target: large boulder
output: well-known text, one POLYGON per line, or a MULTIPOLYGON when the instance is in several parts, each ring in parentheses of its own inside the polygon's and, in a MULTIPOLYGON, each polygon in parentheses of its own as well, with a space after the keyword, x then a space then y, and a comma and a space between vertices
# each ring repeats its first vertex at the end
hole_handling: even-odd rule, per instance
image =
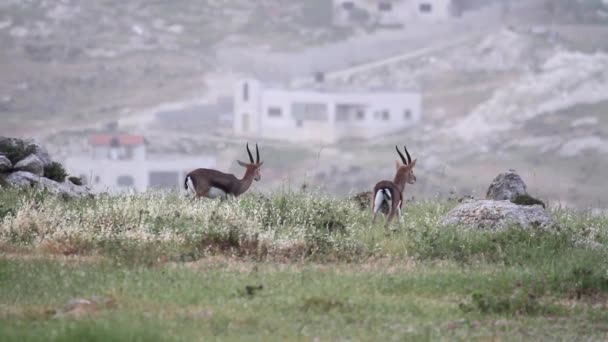
POLYGON ((5 156, 4 155, 0 155, 0 173, 4 173, 9 172, 12 168, 12 164, 9 159, 5 156))
POLYGON ((507 172, 499 174, 492 182, 487 191, 486 195, 486 199, 499 201, 508 200, 513 202, 518 196, 523 196, 527 195, 527 191, 526 186, 523 180, 516 172, 517 171, 511 169, 507 172))
POLYGON ((5 180, 9 185, 16 187, 37 187, 48 191, 55 194, 66 195, 69 197, 80 197, 89 195, 90 191, 85 187, 76 185, 68 181, 61 183, 45 178, 29 172, 20 171, 9 174, 5 180))
POLYGON ((22 171, 31 173, 38 176, 43 176, 44 172, 44 165, 42 161, 38 156, 32 154, 18 162, 13 167, 15 171, 22 171))
POLYGON ((11 159, 17 159, 12 161, 15 164, 22 159, 30 155, 36 155, 42 162, 44 168, 52 163, 51 157, 46 148, 45 148, 35 141, 31 139, 22 139, 6 137, 0 137, 0 153, 4 152, 3 154, 11 159), (7 149, 11 151, 3 151, 3 149, 7 149), (8 157, 10 153, 13 157, 8 157), (23 154, 20 158, 19 156, 23 154))
POLYGON ((518 226, 522 228, 539 228, 544 229, 552 227, 553 223, 547 211, 540 205, 523 206, 515 204, 507 200, 503 201, 487 200, 467 200, 450 211, 442 221, 442 225, 457 225, 472 229, 495 231, 513 226, 518 226))

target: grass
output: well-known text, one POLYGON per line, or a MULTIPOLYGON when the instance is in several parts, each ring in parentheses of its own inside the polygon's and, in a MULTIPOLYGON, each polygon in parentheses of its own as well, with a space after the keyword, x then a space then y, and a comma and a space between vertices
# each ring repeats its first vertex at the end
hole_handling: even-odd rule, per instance
POLYGON ((4 340, 261 340, 474 340, 540 340, 605 339, 608 331, 608 255, 604 246, 608 240, 608 218, 554 208, 550 209, 559 228, 552 232, 524 231, 516 227, 496 233, 471 231, 455 227, 442 227, 437 223, 455 203, 407 202, 404 222, 394 224, 395 231, 384 231, 381 221, 372 227, 369 212, 359 210, 356 203, 305 193, 249 194, 235 202, 193 201, 171 193, 151 193, 69 201, 42 193, 7 190, 0 192, 0 329, 4 340), (64 305, 72 298, 108 297, 113 305, 98 306, 84 314, 62 315, 64 305))

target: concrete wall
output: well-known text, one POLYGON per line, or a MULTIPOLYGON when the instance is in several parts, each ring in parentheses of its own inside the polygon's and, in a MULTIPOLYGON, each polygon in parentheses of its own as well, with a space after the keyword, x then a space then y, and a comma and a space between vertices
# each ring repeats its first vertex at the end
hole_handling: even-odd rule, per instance
POLYGON ((367 11, 369 15, 369 24, 377 23, 381 25, 401 23, 406 26, 411 23, 421 20, 431 20, 435 21, 446 20, 453 17, 451 7, 452 0, 385 0, 381 1, 363 0, 334 0, 334 17, 333 21, 335 26, 349 26, 357 23, 349 21, 349 16, 350 10, 343 9, 343 3, 348 2, 353 3, 356 8, 367 11), (392 9, 389 11, 383 11, 379 10, 378 3, 391 3, 392 9), (431 10, 427 12, 421 10, 425 6, 431 10))
POLYGON ((101 192, 118 193, 129 190, 142 191, 150 190, 150 173, 155 172, 172 172, 176 173, 175 183, 174 184, 176 188, 182 188, 185 174, 197 168, 214 168, 216 165, 216 158, 208 156, 187 158, 177 157, 167 157, 151 160, 119 160, 99 159, 86 156, 81 156, 77 157, 70 157, 65 160, 64 164, 68 173, 79 176, 84 176, 87 181, 87 185, 91 187, 93 192, 97 193, 101 192), (130 176, 133 180, 133 186, 120 186, 117 184, 119 177, 130 176))
POLYGON ((417 93, 346 93, 326 92, 319 90, 300 90, 268 89, 260 87, 256 89, 255 104, 242 102, 239 98, 240 87, 235 94, 235 134, 241 136, 249 136, 292 141, 310 141, 335 142, 343 138, 353 137, 368 138, 400 130, 421 121, 421 95, 417 93), (318 118, 314 120, 298 118, 293 112, 293 103, 322 104, 326 106, 326 110, 322 120, 318 118), (360 105, 365 107, 364 117, 360 119, 353 119, 346 121, 337 120, 336 115, 337 105, 360 105), (255 125, 247 133, 242 129, 244 112, 250 116, 250 121, 255 120, 255 125))

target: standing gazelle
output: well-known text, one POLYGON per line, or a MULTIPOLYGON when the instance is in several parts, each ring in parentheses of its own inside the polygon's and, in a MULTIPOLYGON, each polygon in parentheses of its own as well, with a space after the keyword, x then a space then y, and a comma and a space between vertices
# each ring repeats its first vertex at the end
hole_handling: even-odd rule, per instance
POLYGON ((396 173, 393 181, 384 180, 377 183, 374 188, 372 195, 372 208, 373 218, 372 222, 374 221, 378 212, 385 203, 388 207, 388 211, 385 215, 385 228, 389 225, 396 214, 400 221, 401 217, 401 210, 403 202, 403 193, 406 183, 413 184, 417 181, 413 171, 417 159, 412 160, 410 155, 405 146, 404 149, 407 156, 407 160, 399 150, 397 146, 395 146, 403 164, 396 160, 396 173))
POLYGON ((200 168, 190 172, 185 179, 184 186, 187 191, 197 197, 218 198, 226 199, 230 195, 237 197, 247 191, 250 187, 253 181, 261 180, 260 169, 263 164, 260 160, 259 150, 256 143, 256 161, 254 162, 252 154, 247 143, 246 147, 249 157, 251 163, 245 163, 237 160, 238 164, 246 169, 244 175, 241 180, 237 178, 232 174, 224 173, 216 170, 200 168))

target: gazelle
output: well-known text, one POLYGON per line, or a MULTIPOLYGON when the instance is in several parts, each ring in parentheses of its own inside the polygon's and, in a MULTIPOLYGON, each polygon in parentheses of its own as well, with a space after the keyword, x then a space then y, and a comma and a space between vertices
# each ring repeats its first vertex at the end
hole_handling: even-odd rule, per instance
POLYGON ((259 150, 256 143, 256 161, 254 162, 252 154, 247 143, 246 147, 249 157, 251 163, 245 163, 237 160, 238 164, 246 169, 243 177, 239 179, 233 175, 210 169, 199 168, 188 173, 185 179, 184 186, 187 192, 197 197, 218 198, 226 199, 229 195, 237 197, 247 191, 250 187, 253 181, 261 180, 260 169, 263 164, 260 160, 259 150))
POLYGON ((403 192, 406 184, 415 184, 416 180, 413 169, 416 164, 417 159, 412 160, 407 148, 404 145, 404 150, 407 156, 407 160, 399 150, 397 146, 395 147, 401 159, 402 164, 396 161, 396 173, 393 181, 384 180, 376 184, 372 193, 372 210, 373 218, 372 222, 374 222, 378 212, 385 203, 388 207, 388 212, 384 213, 385 221, 385 228, 389 225, 395 215, 398 215, 398 219, 401 220, 401 210, 403 202, 403 192))

